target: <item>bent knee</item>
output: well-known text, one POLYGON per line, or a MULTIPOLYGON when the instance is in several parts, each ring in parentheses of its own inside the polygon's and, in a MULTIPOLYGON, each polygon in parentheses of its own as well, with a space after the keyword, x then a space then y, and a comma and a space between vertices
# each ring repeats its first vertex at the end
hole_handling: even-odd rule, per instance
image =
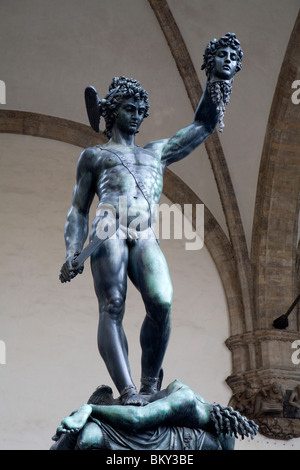
POLYGON ((109 296, 107 302, 106 309, 108 313, 109 314, 113 316, 117 316, 121 315, 124 311, 125 305, 125 297, 123 296, 119 293, 115 293, 115 294, 109 296))
POLYGON ((148 314, 153 320, 158 322, 160 323, 169 322, 172 306, 172 296, 170 295, 160 295, 162 296, 157 296, 152 299, 151 302, 149 302, 147 310, 148 314))

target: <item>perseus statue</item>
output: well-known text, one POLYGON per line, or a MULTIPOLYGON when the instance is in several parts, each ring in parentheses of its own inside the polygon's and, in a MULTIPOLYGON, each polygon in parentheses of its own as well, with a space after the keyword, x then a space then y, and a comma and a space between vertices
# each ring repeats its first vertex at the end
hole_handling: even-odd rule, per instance
POLYGON ((170 334, 170 319, 172 303, 172 285, 167 264, 155 235, 155 224, 158 214, 152 207, 157 207, 162 194, 164 169, 168 166, 185 158, 204 141, 215 129, 224 111, 216 97, 211 84, 217 82, 222 90, 222 84, 228 84, 241 66, 242 54, 235 36, 229 33, 220 40, 211 42, 206 50, 204 66, 209 75, 207 85, 196 110, 193 122, 169 138, 151 142, 143 147, 135 145, 135 136, 144 120, 149 114, 148 94, 136 80, 122 76, 114 78, 104 99, 100 99, 95 87, 87 87, 85 94, 88 116, 93 129, 99 133, 101 116, 106 124, 104 133, 109 139, 107 143, 85 149, 79 157, 76 180, 71 207, 68 213, 65 228, 66 260, 61 270, 60 277, 61 282, 68 282, 83 270, 82 257, 84 244, 88 235, 89 209, 96 194, 99 200, 96 216, 93 222, 90 235, 90 258, 95 290, 99 306, 98 349, 110 375, 119 393, 123 405, 146 405, 160 387, 162 366, 170 334), (141 366, 141 384, 138 390, 132 379, 128 357, 128 346, 122 322, 124 316, 128 276, 141 295, 145 306, 146 315, 140 331, 140 342, 142 351, 141 366), (125 202, 126 218, 121 217, 120 198, 125 202), (108 233, 113 225, 113 236, 103 237, 103 233, 108 233), (139 224, 132 228, 132 222, 138 215, 139 224))

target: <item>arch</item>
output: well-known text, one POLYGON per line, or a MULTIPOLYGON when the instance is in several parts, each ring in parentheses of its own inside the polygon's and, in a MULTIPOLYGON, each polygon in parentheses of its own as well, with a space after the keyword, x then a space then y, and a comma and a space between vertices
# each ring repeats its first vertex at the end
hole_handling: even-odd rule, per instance
MULTIPOLYGON (((97 134, 87 125, 56 117, 29 112, 10 110, 0 110, 0 132, 28 135, 61 141, 84 148, 98 144, 104 144, 107 140, 102 133, 97 134)), ((231 336, 245 330, 244 320, 242 314, 242 299, 238 281, 236 275, 234 256, 231 245, 222 229, 208 208, 205 205, 205 219, 204 234, 205 244, 218 270, 224 288, 229 314, 231 336)), ((183 208, 183 204, 203 204, 200 199, 180 178, 167 168, 165 172, 163 193, 174 203, 179 203, 183 208)), ((195 220, 192 225, 195 229, 195 220)))
MULTIPOLYGON (((207 138, 204 144, 211 164, 221 201, 227 225, 234 258, 236 274, 236 280, 235 282, 239 284, 238 289, 240 293, 239 300, 241 302, 239 307, 241 311, 238 316, 244 319, 240 322, 236 331, 240 333, 253 330, 253 314, 254 310, 253 305, 252 282, 251 267, 245 234, 235 193, 226 160, 217 131, 216 131, 207 138)), ((194 112, 197 107, 203 91, 189 53, 179 29, 166 0, 148 0, 150 5, 154 12, 167 42, 181 77, 194 112)))
MULTIPOLYGON (((270 328, 274 319, 283 314, 297 295, 296 268, 298 229, 298 222, 300 202, 300 133, 299 106, 293 102, 293 83, 300 74, 300 13, 299 13, 292 31, 280 72, 271 108, 264 141, 258 180, 252 242, 252 252, 251 256, 255 291, 256 314, 257 314, 256 328, 270 328)), ((297 329, 296 322, 292 325, 297 329)))

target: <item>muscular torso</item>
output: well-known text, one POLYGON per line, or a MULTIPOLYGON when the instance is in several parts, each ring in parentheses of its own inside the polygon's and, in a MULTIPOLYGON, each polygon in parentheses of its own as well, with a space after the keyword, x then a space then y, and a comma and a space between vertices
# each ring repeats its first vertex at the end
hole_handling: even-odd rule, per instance
MULTIPOLYGON (((105 145, 100 148, 96 147, 94 168, 95 182, 95 190, 99 200, 99 207, 109 204, 114 207, 117 215, 119 215, 119 208, 120 197, 122 197, 122 204, 126 203, 128 212, 128 224, 133 217, 141 216, 148 220, 150 212, 149 203, 152 208, 159 203, 162 194, 163 178, 163 171, 160 158, 154 151, 135 146, 133 147, 127 147, 120 145, 105 145), (138 186, 137 182, 142 182, 142 191, 138 186), (122 160, 124 164, 120 161, 120 155, 122 160), (135 174, 136 180, 132 174, 135 174)), ((155 213, 152 213, 152 217, 155 217, 155 213)), ((155 223, 154 219, 151 223, 155 223)))

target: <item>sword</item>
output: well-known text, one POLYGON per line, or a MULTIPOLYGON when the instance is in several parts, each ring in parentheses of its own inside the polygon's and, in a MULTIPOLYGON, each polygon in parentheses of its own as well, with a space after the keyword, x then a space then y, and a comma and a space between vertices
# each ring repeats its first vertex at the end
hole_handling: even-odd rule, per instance
POLYGON ((72 266, 73 266, 75 270, 70 272, 68 263, 66 260, 61 269, 59 278, 62 283, 69 282, 79 273, 82 273, 84 263, 89 256, 100 246, 104 243, 104 241, 111 237, 111 235, 108 235, 104 238, 99 238, 96 234, 92 241, 80 252, 75 253, 71 262, 72 266))

